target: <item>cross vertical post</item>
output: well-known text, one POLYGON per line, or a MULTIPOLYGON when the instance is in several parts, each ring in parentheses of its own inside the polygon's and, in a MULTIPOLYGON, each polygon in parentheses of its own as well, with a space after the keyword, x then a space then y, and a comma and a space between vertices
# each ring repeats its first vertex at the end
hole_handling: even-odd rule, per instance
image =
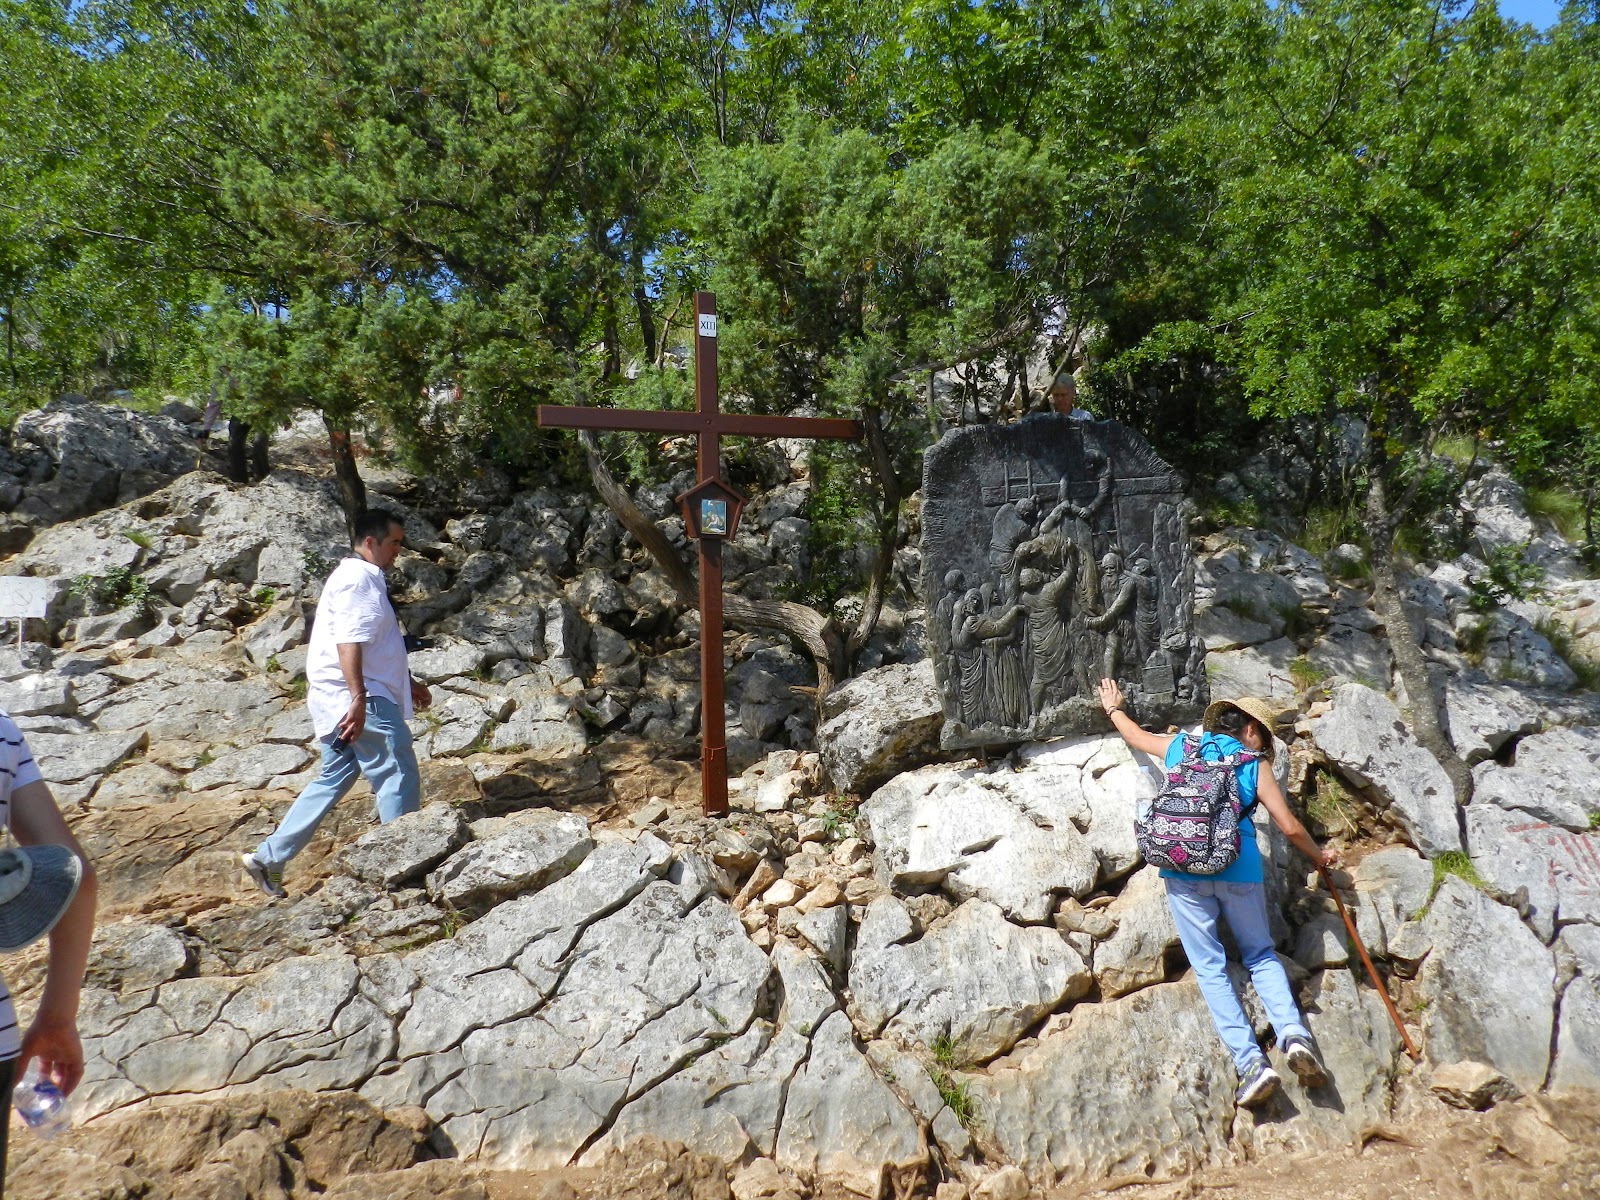
POLYGON ((698 542, 702 713, 702 808, 707 815, 723 815, 728 811, 726 730, 724 713, 722 541, 735 534, 742 497, 720 480, 720 435, 759 437, 859 439, 864 433, 860 420, 721 412, 718 393, 716 304, 713 292, 697 291, 694 345, 696 412, 686 412, 589 407, 539 406, 536 419, 541 427, 599 430, 628 430, 658 434, 695 434, 697 441, 697 484, 679 502, 699 501, 685 510, 686 533, 698 542), (700 502, 713 517, 702 522, 700 502))
MULTIPOLYGON (((702 746, 701 751, 702 807, 705 816, 723 816, 728 812, 725 714, 724 709, 724 639, 722 593, 722 538, 701 537, 696 540, 699 557, 699 589, 702 746)), ((710 418, 697 434, 698 482, 720 479, 720 439, 716 418, 720 415, 717 381, 716 305, 713 292, 695 292, 696 328, 694 360, 697 412, 710 418)))

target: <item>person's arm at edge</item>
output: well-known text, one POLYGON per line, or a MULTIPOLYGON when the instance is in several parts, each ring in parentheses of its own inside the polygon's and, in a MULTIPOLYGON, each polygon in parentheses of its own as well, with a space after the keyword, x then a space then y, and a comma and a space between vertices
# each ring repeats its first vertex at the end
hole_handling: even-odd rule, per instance
POLYGON ((1097 685, 1098 698, 1117 732, 1132 749, 1156 756, 1158 760, 1164 760, 1166 752, 1176 734, 1156 734, 1144 729, 1133 720, 1123 708, 1123 697, 1119 685, 1113 680, 1104 677, 1097 685))
POLYGON ((18 843, 26 846, 50 844, 65 845, 82 860, 82 877, 74 899, 49 934, 49 956, 46 978, 36 1015, 23 1037, 17 1068, 19 1078, 31 1058, 39 1058, 43 1069, 64 1092, 70 1094, 82 1078, 84 1063, 77 1022, 82 985, 94 929, 97 888, 96 872, 63 817, 45 781, 37 780, 15 790, 10 797, 11 827, 18 843))
POLYGON ((367 693, 363 671, 363 642, 339 642, 336 647, 340 668, 351 696, 351 702, 346 714, 336 725, 336 733, 346 742, 352 742, 359 738, 364 728, 367 693))
POLYGON ((1337 851, 1321 849, 1290 808, 1268 762, 1265 769, 1257 768, 1257 799, 1266 809, 1281 833, 1313 864, 1325 867, 1334 865, 1338 858, 1337 851))

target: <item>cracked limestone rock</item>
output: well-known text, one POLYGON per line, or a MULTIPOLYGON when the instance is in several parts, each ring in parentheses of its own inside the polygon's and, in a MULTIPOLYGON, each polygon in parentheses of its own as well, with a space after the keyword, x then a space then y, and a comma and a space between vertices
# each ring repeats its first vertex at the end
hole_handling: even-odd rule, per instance
POLYGON ((548 810, 537 810, 521 815, 513 828, 486 839, 466 844, 426 877, 426 887, 431 897, 459 911, 481 910, 524 893, 536 891, 575 870, 595 846, 586 821, 580 816, 548 810))
POLYGON ((938 740, 943 721, 943 711, 930 659, 915 663, 891 665, 864 672, 833 689, 823 701, 824 722, 817 730, 817 746, 827 775, 841 791, 864 793, 905 770, 938 755, 938 740))
POLYGON ((1000 1151, 1038 1184, 1046 1186, 1136 1173, 1158 1181, 1187 1174, 1202 1166, 1229 1161, 1233 1071, 1193 980, 1148 988, 1118 1000, 1075 1007, 1031 1048, 990 1065, 986 1073, 964 1077, 1000 1151))
POLYGON ((1502 906, 1466 882, 1451 875, 1441 885, 1422 924, 1433 943, 1420 975, 1428 1005, 1422 1021, 1428 1056, 1435 1064, 1467 1060, 1489 1063, 1525 1091, 1537 1091, 1543 1083, 1550 1063, 1555 1001, 1555 970, 1551 953, 1509 907, 1502 906))
POLYGON ((1166 980, 1166 954, 1179 945, 1179 937, 1166 901, 1165 886, 1156 868, 1146 867, 1135 874, 1106 911, 1116 922, 1116 929, 1094 949, 1094 976, 1104 998, 1114 998, 1166 980))
POLYGON ((1523 918, 1546 943, 1554 938, 1557 923, 1585 922, 1600 925, 1600 833, 1575 833, 1525 812, 1475 802, 1467 808, 1467 839, 1473 862, 1483 880, 1504 896, 1525 888, 1528 902, 1523 918))
POLYGON ((1038 1019, 1088 991, 1092 979, 1084 961, 1051 926, 1021 927, 1009 923, 996 905, 978 899, 968 900, 914 941, 912 918, 897 898, 883 897, 869 905, 858 933, 849 979, 860 1021, 874 1034, 883 1033, 903 1042, 929 1047, 946 1038, 966 1062, 984 1062, 1010 1049, 1038 1019))
POLYGON ((1384 798, 1414 844, 1427 857, 1463 849, 1453 788, 1442 767, 1403 725, 1399 710, 1386 696, 1360 684, 1348 683, 1335 689, 1329 711, 1310 720, 1312 736, 1318 748, 1345 774, 1362 786, 1371 787, 1384 798))
POLYGON ((855 1045, 851 1023, 843 1012, 835 1012, 820 1025, 812 1039, 809 1057, 790 1085, 774 1157, 780 1166, 793 1171, 830 1176, 860 1195, 876 1195, 883 1164, 903 1161, 918 1153, 918 1123, 855 1045))
POLYGON ((450 804, 437 803, 426 805, 416 812, 402 815, 390 822, 368 832, 340 852, 340 862, 352 874, 365 881, 388 888, 417 879, 454 852, 469 836, 468 826, 461 814, 450 804))
POLYGON ((1118 738, 1088 737, 1026 747, 1014 770, 1006 762, 985 770, 970 763, 927 767, 900 776, 878 790, 862 808, 876 844, 875 863, 880 881, 903 890, 937 884, 957 900, 975 897, 997 903, 1012 919, 1035 924, 1049 919, 1058 892, 1086 896, 1102 877, 1124 873, 1138 862, 1131 829, 1134 805, 1154 794, 1154 786, 1118 738))
MULTIPOLYGON (((459 1071, 427 1101, 427 1109, 464 1153, 474 1152, 504 1166, 538 1168, 563 1165, 610 1126, 617 1112, 725 1038, 736 1038, 750 1026, 772 965, 750 942, 733 911, 720 900, 709 897, 685 912, 680 889, 663 880, 648 884, 627 906, 589 925, 559 964, 555 992, 525 1015, 470 1031, 459 1045, 459 1071)), ((547 966, 519 957, 518 972, 540 978, 547 966)))
POLYGON ((1495 762, 1484 762, 1475 769, 1473 805, 1492 803, 1502 808, 1516 810, 1575 831, 1587 831, 1595 814, 1600 813, 1600 729, 1560 727, 1522 739, 1516 746, 1514 763, 1508 766, 1495 762))

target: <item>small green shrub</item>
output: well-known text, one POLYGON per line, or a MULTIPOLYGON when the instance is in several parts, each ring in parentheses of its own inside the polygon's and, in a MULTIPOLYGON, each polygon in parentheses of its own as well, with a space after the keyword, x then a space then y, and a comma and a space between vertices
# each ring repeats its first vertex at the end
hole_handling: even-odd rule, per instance
POLYGON ((1290 677, 1297 689, 1302 691, 1315 686, 1325 678, 1325 673, 1303 655, 1292 660, 1288 668, 1290 677))
POLYGON ((334 564, 315 551, 307 550, 302 554, 302 565, 307 575, 319 579, 323 579, 332 572, 334 564))
POLYGON ((295 678, 290 681, 287 689, 292 698, 303 701, 306 697, 308 689, 307 679, 303 675, 295 678))
POLYGON ((1473 666, 1481 665, 1486 654, 1491 626, 1489 621, 1480 617, 1464 624, 1457 630, 1456 637, 1458 649, 1473 666))
POLYGON ((1310 632, 1314 626, 1314 622, 1301 603, 1287 604, 1274 605, 1274 610, 1284 624, 1284 636, 1293 639, 1297 639, 1310 632))
POLYGON ((1527 543, 1519 546, 1502 546, 1488 553, 1485 569, 1481 574, 1469 576, 1469 608, 1476 612, 1485 613, 1508 601, 1534 598, 1542 594, 1545 571, 1526 557, 1527 543))
POLYGON ((1359 542, 1363 531, 1347 509, 1340 507, 1322 506, 1313 508, 1308 512, 1295 540, 1301 547, 1320 558, 1325 558, 1339 545, 1359 542))
POLYGON ((956 1079, 952 1073, 961 1069, 966 1064, 958 1041, 946 1032, 937 1036, 929 1049, 934 1061, 929 1067, 929 1076, 944 1102, 965 1128, 969 1127, 975 1115, 973 1100, 967 1083, 956 1079))
POLYGON ((273 654, 268 656, 263 668, 266 673, 274 673, 284 670, 276 655, 273 654))
POLYGON ((1325 772, 1318 772, 1315 789, 1306 802, 1306 812, 1311 821, 1325 835, 1340 834, 1353 837, 1358 831, 1357 817, 1360 805, 1337 778, 1325 772))
POLYGON ((154 606, 155 598, 144 578, 131 568, 119 566, 108 569, 103 575, 82 574, 74 576, 68 588, 71 593, 97 605, 115 608, 126 608, 148 613, 154 606))
POLYGON ((1212 495, 1198 505, 1198 516, 1202 524, 1217 530, 1233 527, 1258 528, 1264 524, 1262 509, 1258 501, 1251 497, 1236 501, 1212 495))
POLYGON ((1524 507, 1529 516, 1546 521, 1568 542, 1577 542, 1582 539, 1584 530, 1584 506, 1581 497, 1563 487, 1534 487, 1527 490, 1524 497, 1524 507))
POLYGON ((252 594, 251 601, 256 607, 264 609, 268 608, 274 603, 277 596, 276 589, 264 586, 259 588, 252 594))
POLYGON ((955 1080, 950 1074, 934 1067, 930 1072, 930 1077, 944 1102, 964 1128, 970 1128, 976 1116, 974 1101, 967 1082, 955 1080))
POLYGON ((120 533, 131 542, 145 550, 151 549, 153 545, 153 539, 146 531, 131 527, 122 529, 120 533))
POLYGON ((1473 438, 1463 435, 1451 435, 1439 438, 1434 447, 1434 453, 1451 461, 1463 469, 1470 467, 1477 457, 1479 443, 1473 438))
POLYGON ((1476 888, 1482 888, 1483 881, 1471 859, 1467 854, 1459 851, 1445 851, 1432 860, 1433 882, 1429 897, 1430 904, 1446 876, 1453 875, 1462 879, 1476 888))
POLYGON ((1581 687, 1590 691, 1600 690, 1600 665, 1577 650, 1570 627, 1554 617, 1546 617, 1535 622, 1535 629, 1550 642, 1553 648, 1569 666, 1577 677, 1581 687))

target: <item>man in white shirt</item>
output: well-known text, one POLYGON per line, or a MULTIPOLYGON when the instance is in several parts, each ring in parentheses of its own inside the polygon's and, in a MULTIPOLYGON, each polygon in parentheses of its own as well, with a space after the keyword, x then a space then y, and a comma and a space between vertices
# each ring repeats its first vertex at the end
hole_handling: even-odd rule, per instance
POLYGON ((402 545, 403 527, 390 512, 368 509, 356 522, 352 557, 342 560, 325 583, 318 603, 307 658, 308 706, 322 754, 321 774, 295 800, 274 833, 241 859, 250 878, 269 896, 284 897, 281 878, 284 865, 308 843, 324 817, 362 774, 372 786, 381 824, 419 808, 420 777, 407 722, 415 709, 426 709, 432 701, 428 689, 410 678, 403 635, 389 600, 383 574, 394 562, 402 545))

